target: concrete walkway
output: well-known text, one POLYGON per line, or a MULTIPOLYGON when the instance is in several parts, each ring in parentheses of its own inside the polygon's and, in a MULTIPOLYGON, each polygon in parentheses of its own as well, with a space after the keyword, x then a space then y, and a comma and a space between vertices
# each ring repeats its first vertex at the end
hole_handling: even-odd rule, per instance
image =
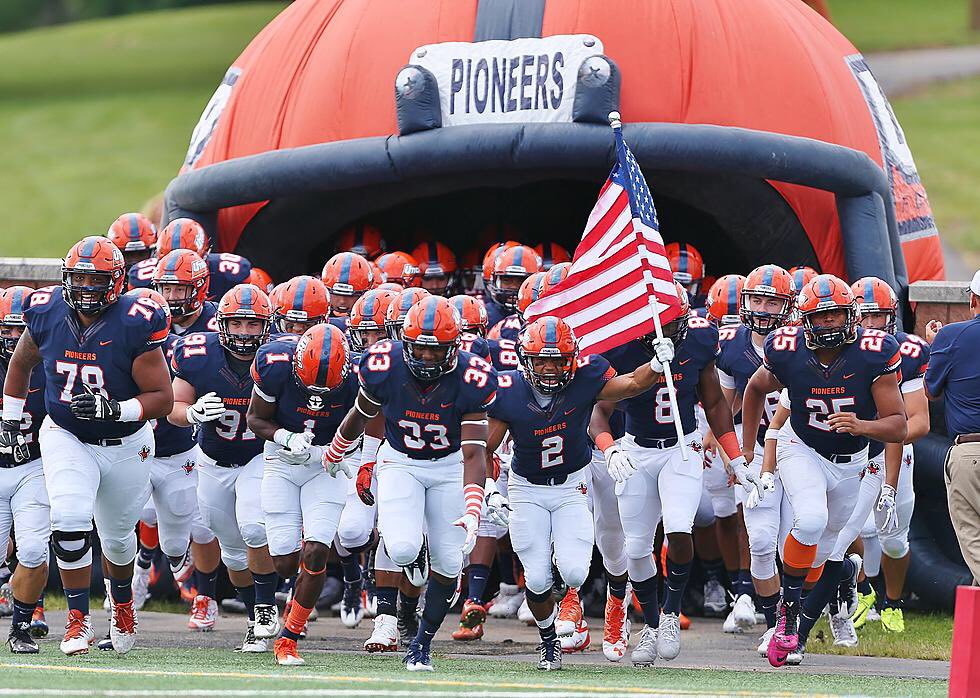
POLYGON ((880 84, 889 97, 894 97, 933 83, 980 75, 980 45, 943 48, 909 50, 868 54, 866 58, 880 84))

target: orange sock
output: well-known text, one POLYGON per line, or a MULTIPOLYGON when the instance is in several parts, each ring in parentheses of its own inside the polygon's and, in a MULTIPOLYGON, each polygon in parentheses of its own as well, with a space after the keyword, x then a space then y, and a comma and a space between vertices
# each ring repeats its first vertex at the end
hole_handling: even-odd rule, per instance
POLYGON ((824 568, 824 564, 821 564, 819 567, 811 568, 806 576, 805 581, 808 583, 815 583, 819 580, 824 568))
POLYGON ((815 559, 817 547, 816 545, 805 545, 801 543, 790 533, 787 537, 784 545, 783 558, 784 564, 795 569, 806 570, 810 569, 815 559))
POLYGON ((156 549, 159 545, 159 538, 157 526, 151 526, 141 521, 139 523, 139 542, 144 548, 151 549, 156 549))
POLYGON ((305 626, 312 611, 312 608, 308 608, 301 605, 294 599, 291 604, 289 612, 285 620, 285 626, 289 631, 298 635, 302 633, 305 626))

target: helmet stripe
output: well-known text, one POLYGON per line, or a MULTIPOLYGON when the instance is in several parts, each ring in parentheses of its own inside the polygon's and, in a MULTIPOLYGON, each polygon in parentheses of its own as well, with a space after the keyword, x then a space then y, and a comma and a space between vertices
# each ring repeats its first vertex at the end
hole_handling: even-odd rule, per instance
POLYGON ((688 272, 689 265, 687 243, 680 243, 679 247, 678 272, 683 273, 688 272))
POLYGON ((169 273, 175 273, 176 271, 177 263, 180 259, 180 255, 171 255, 167 265, 166 272, 169 273))
POLYGON ((10 313, 21 314, 24 312, 25 300, 25 295, 23 289, 17 288, 11 300, 11 304, 10 313))
POLYGON ((339 273, 338 283, 349 283, 350 274, 352 262, 352 254, 347 254, 342 257, 340 275, 339 273))
POLYGON ((321 346, 320 355, 317 367, 316 378, 316 385, 321 386, 326 385, 330 367, 330 359, 333 336, 328 325, 323 335, 321 346))
POLYGON ((775 269, 770 265, 768 265, 763 268, 762 280, 762 284, 768 286, 773 286, 773 278, 775 274, 775 269))
POLYGON ((79 256, 90 258, 94 256, 95 246, 97 242, 97 238, 91 238, 86 240, 79 252, 79 256))
POLYGON ((829 296, 832 292, 830 288, 830 284, 827 277, 821 276, 819 279, 817 291, 819 296, 829 296))
POLYGON ((378 295, 369 295, 364 299, 363 310, 363 315, 367 318, 373 317, 378 303, 378 295))
POLYGON ((133 215, 128 216, 129 222, 129 235, 130 239, 134 241, 139 240, 140 236, 139 231, 139 226, 137 217, 133 215))
POLYGON ((557 335, 557 324, 553 318, 547 318, 545 322, 545 343, 557 343, 558 340, 557 335))
POLYGON ((863 285, 863 294, 865 303, 875 303, 875 284, 872 282, 865 282, 863 285))
POLYGON ((433 265, 439 265, 438 245, 434 242, 427 243, 427 248, 428 264, 433 265))
POLYGON ((422 329, 426 331, 434 331, 436 312, 439 303, 435 297, 426 298, 426 304, 424 310, 422 329))
POLYGON ((241 298, 240 305, 242 310, 251 310, 253 301, 251 289, 244 285, 241 292, 241 298))
POLYGON ((727 302, 727 306, 729 309, 738 307, 738 279, 734 277, 729 280, 728 285, 727 302))
POLYGON ((301 278, 298 283, 295 292, 293 302, 293 307, 301 309, 304 307, 304 298, 307 286, 307 278, 301 278))
POLYGON ((519 246, 519 247, 514 248, 514 265, 519 266, 523 263, 523 247, 519 246))

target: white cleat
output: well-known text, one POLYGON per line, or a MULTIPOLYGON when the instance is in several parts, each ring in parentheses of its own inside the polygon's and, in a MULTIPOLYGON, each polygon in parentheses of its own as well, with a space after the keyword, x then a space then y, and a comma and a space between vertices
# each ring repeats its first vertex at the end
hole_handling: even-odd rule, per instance
POLYGON ((340 607, 340 618, 343 625, 348 628, 356 628, 363 618, 366 613, 362 604, 363 596, 360 583, 350 584, 345 582, 345 588, 340 607))
POLYGON ((707 616, 720 617, 727 610, 728 606, 725 590, 721 583, 716 580, 709 580, 704 585, 704 610, 707 616))
POLYGON ((8 617, 13 615, 13 594, 10 582, 8 581, 0 585, 0 617, 8 617))
POLYGON ((534 617, 529 608, 526 598, 525 598, 518 610, 517 616, 519 621, 529 625, 534 625, 535 621, 534 617))
POLYGON ((680 651, 680 622, 678 614, 664 613, 661 617, 657 635, 657 649, 659 657, 665 660, 672 660, 677 657, 680 651))
POLYGON ((135 610, 142 610, 148 598, 150 598, 149 586, 150 576, 150 568, 144 569, 138 565, 134 565, 134 575, 132 581, 132 587, 133 605, 135 610))
POLYGON ((724 633, 740 634, 744 631, 740 628, 739 628, 735 620, 734 608, 726 617, 722 627, 724 633))
POLYGON ((583 618, 574 628, 572 633, 568 635, 559 637, 561 652, 567 654, 579 652, 584 652, 589 646, 591 642, 591 638, 589 630, 588 622, 583 618))
POLYGON ((112 620, 110 626, 110 637, 113 649, 118 654, 123 655, 132 650, 136 643, 138 623, 133 601, 126 603, 117 603, 112 605, 112 620))
POLYGON ((754 627, 756 623, 756 617, 754 604, 750 596, 746 594, 741 594, 734 601, 732 613, 734 623, 740 631, 748 630, 754 627))
POLYGON ((266 639, 260 639, 255 636, 254 628, 255 624, 252 620, 247 622, 247 630, 240 651, 243 653, 263 653, 268 651, 268 643, 266 639))
POLYGON ((757 650, 759 655, 764 658, 768 656, 768 648, 775 630, 775 626, 767 629, 761 637, 757 650))
POLYGON ((193 631, 202 632, 209 632, 214 628, 218 611, 217 603, 215 600, 203 595, 197 595, 194 600, 188 622, 188 628, 193 631))
POLYGON ((254 611, 255 615, 254 633, 256 638, 262 640, 274 638, 278 635, 280 628, 278 609, 276 605, 256 604, 254 611))
POLYGON ((83 615, 78 611, 70 611, 66 625, 66 631, 60 646, 61 651, 68 656, 88 653, 90 647, 95 641, 95 633, 91 623, 91 616, 83 615))
POLYGON ((636 646, 631 653, 631 660, 634 666, 654 666, 658 655, 658 630, 645 625, 639 634, 639 640, 636 646))
POLYGON ((364 649, 370 653, 396 652, 398 649, 398 644, 399 636, 396 617, 391 615, 382 614, 375 617, 374 622, 374 628, 371 635, 364 643, 364 649))
POLYGON ((500 584, 500 588, 489 609, 488 614, 493 617, 502 618, 512 618, 517 617, 519 609, 524 601, 524 595, 519 586, 508 584, 500 584))
POLYGON ((603 653, 606 659, 613 662, 619 662, 625 656, 629 646, 630 632, 630 622, 628 618, 628 601, 631 597, 631 590, 628 584, 626 596, 623 600, 616 599, 607 589, 607 599, 604 616, 603 653))
POLYGON ((850 617, 842 611, 829 614, 829 620, 834 641, 834 646, 851 647, 856 647, 858 644, 858 637, 853 622, 850 617))

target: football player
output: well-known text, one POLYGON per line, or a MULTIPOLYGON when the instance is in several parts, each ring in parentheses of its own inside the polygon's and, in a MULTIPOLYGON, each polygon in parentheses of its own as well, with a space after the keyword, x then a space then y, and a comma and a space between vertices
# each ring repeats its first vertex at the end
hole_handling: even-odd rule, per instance
POLYGON ((448 297, 454 293, 457 285, 457 264, 455 256, 451 250, 443 244, 438 242, 427 242, 421 244, 413 251, 412 256, 417 260, 421 275, 421 286, 434 295, 448 297))
POLYGON ((370 260, 374 260, 384 253, 386 247, 386 243, 377 227, 367 223, 360 222, 347 227, 337 235, 335 246, 336 252, 352 252, 370 260))
MULTIPOLYGON (((680 605, 693 560, 692 530, 702 493, 703 464, 694 406, 700 398, 711 432, 730 460, 742 462, 730 410, 719 385, 715 363, 718 353, 718 331, 705 319, 691 315, 686 290, 675 281, 682 313, 663 327, 664 338, 648 335, 604 354, 612 366, 621 372, 631 371, 655 355, 663 365, 672 359, 675 350, 678 358, 671 366, 688 456, 687 461, 676 437, 668 388, 663 384, 623 403, 626 415, 626 434, 622 441, 622 450, 637 467, 635 476, 611 473, 619 483, 619 510, 625 532, 630 582, 642 608, 646 624, 631 657, 635 665, 652 665, 658 656, 671 661, 680 652, 680 605), (653 540, 661 515, 668 545, 667 568, 665 578, 666 595, 661 616, 657 590, 656 569, 653 562, 653 540)), ((601 401, 596 408, 610 414, 613 405, 601 401)))
POLYGON ((322 450, 332 438, 340 422, 353 405, 358 391, 357 378, 351 370, 349 348, 341 330, 331 324, 316 324, 297 339, 291 335, 264 345, 257 353, 252 368, 254 385, 247 416, 250 430, 264 440, 265 468, 262 484, 262 503, 270 553, 280 576, 287 578, 297 575, 292 601, 281 632, 273 647, 276 664, 292 666, 305 664, 296 647, 322 589, 328 553, 336 535, 347 492, 347 479, 337 479, 337 472, 352 476, 342 460, 326 470, 322 467, 322 450))
POLYGON ((357 299, 374 286, 375 279, 372 264, 363 257, 351 252, 342 252, 336 254, 327 261, 321 273, 321 279, 329 292, 330 308, 330 323, 339 327, 342 331, 346 331, 350 311, 357 299))
MULTIPOLYGON (((576 339, 569 325, 558 317, 540 317, 523 330, 517 345, 521 370, 502 372, 498 377, 498 397, 490 411, 489 452, 495 450, 509 430, 514 445, 509 484, 510 507, 488 478, 486 487, 489 516, 506 519, 511 508, 511 541, 525 569, 526 596, 541 636, 539 670, 561 669, 561 648, 555 626, 557 614, 552 593, 552 559, 567 587, 578 588, 585 582, 591 562, 594 531, 588 495, 592 454, 587 431, 596 400, 616 401, 636 396, 650 389, 664 369, 659 359, 648 360, 629 375, 618 376, 602 356, 580 356, 576 339)), ((610 469, 636 470, 609 435, 608 424, 596 437, 597 446, 608 454, 610 469)), ((659 354, 667 359, 668 345, 659 354)))
POLYGON ((273 328, 275 332, 301 336, 309 329, 319 324, 326 322, 330 312, 330 296, 325 284, 318 278, 303 275, 294 277, 278 288, 274 298, 270 298, 272 309, 273 328))
MULTIPOLYGON (((801 590, 807 577, 818 580, 802 608, 805 617, 816 618, 837 589, 844 561, 831 559, 839 532, 853 511, 860 487, 860 475, 867 465, 868 439, 900 443, 905 439, 907 427, 897 374, 901 365, 898 340, 882 331, 860 329, 854 294, 845 282, 831 275, 819 275, 800 291, 797 302, 803 327, 787 326, 770 333, 765 342, 763 363, 748 382, 743 396, 743 441, 747 460, 752 460, 767 395, 787 387, 791 417, 779 436, 776 456, 783 487, 793 511, 793 527, 783 545, 782 599, 777 610, 777 624, 767 651, 770 663, 777 667, 785 663, 790 652, 798 652, 801 590)), ((776 463, 767 459, 745 505, 751 509, 754 499, 763 499, 774 489, 776 463)), ((743 464, 739 480, 752 474, 743 464)))
POLYGON ((571 257, 566 249, 557 243, 551 242, 546 243, 540 243, 533 248, 542 261, 542 270, 546 271, 551 269, 554 266, 561 263, 570 263, 571 257))
POLYGON ((113 605, 110 632, 115 651, 121 655, 132 649, 136 638, 136 619, 132 597, 133 565, 137 550, 135 529, 148 487, 155 440, 147 420, 161 418, 170 411, 174 399, 162 347, 168 335, 169 317, 153 299, 121 295, 126 276, 122 252, 105 237, 86 237, 71 247, 62 265, 62 289, 34 292, 24 316, 27 325, 8 364, 4 389, 0 453, 10 456, 24 442, 19 428, 30 389, 31 372, 38 363, 44 363, 46 416, 39 433, 46 487, 51 505, 51 544, 58 560, 69 610, 62 650, 67 655, 86 653, 95 637, 88 612, 93 518, 108 568, 113 605))
POLYGON ((705 298, 702 294, 703 284, 705 277, 705 267, 701 253, 692 244, 680 242, 672 242, 665 246, 666 256, 669 262, 675 280, 683 286, 688 294, 691 307, 696 309, 705 307, 705 298))
POLYGON ((488 288, 489 298, 486 302, 490 328, 504 318, 517 312, 518 293, 523 282, 531 275, 541 271, 541 260, 532 248, 522 245, 518 245, 499 249, 494 255, 490 271, 488 288))
POLYGON ((157 230, 151 221, 140 213, 127 213, 119 216, 110 226, 106 235, 122 252, 127 272, 136 264, 150 258, 157 241, 157 230))
POLYGON ((448 299, 428 296, 413 305, 405 317, 400 341, 378 341, 360 358, 359 377, 361 388, 355 407, 345 418, 324 456, 326 462, 339 463, 363 430, 366 421, 381 413, 385 419, 385 440, 377 455, 378 525, 388 556, 416 576, 429 577, 424 610, 416 639, 409 646, 405 661, 409 671, 432 670, 430 643, 450 607, 465 554, 471 551, 475 543, 484 496, 483 485, 486 477, 487 409, 495 399, 497 382, 495 369, 480 357, 459 351, 460 318, 448 299), (431 565, 431 576, 418 573, 431 565), (427 543, 423 537, 423 525, 427 532, 427 543))
MULTIPOLYGON (((220 557, 247 609, 248 621, 242 652, 266 652, 268 639, 276 636, 280 628, 274 595, 278 580, 269 552, 261 505, 261 484, 263 473, 262 442, 248 426, 245 414, 254 385, 250 369, 256 353, 269 336, 272 312, 267 295, 255 286, 241 284, 225 294, 217 310, 218 331, 183 336, 174 347, 172 361, 175 404, 168 421, 179 427, 195 426, 200 453, 197 458, 199 509, 205 525, 216 535, 220 545, 220 557)), ((213 600, 216 596, 217 562, 211 570, 201 561, 194 560, 199 573, 197 594, 213 600)))
MULTIPOLYGON (((16 557, 17 564, 10 582, 12 593, 12 623, 8 639, 8 647, 13 654, 35 654, 40 650, 30 631, 34 611, 46 584, 48 573, 48 543, 51 529, 49 508, 38 441, 38 432, 46 413, 44 402, 45 375, 43 366, 37 365, 31 373, 27 398, 18 427, 21 438, 11 455, 0 455, 0 548, 6 556, 12 525, 17 531, 16 557)), ((4 377, 18 340, 26 327, 25 314, 33 288, 14 286, 0 293, 0 380, 4 377)))
POLYGON ((253 266, 246 282, 257 286, 266 293, 271 293, 275 285, 271 276, 264 269, 253 266))
POLYGON ((418 262, 413 255, 400 251, 392 251, 377 258, 376 263, 384 275, 384 282, 396 283, 405 288, 421 286, 421 270, 418 262))
POLYGON ((162 258, 172 250, 181 248, 193 250, 208 264, 210 279, 207 299, 216 302, 222 298, 227 291, 237 284, 247 283, 251 272, 251 263, 243 257, 229 253, 215 253, 211 251, 212 247, 210 239, 202 226, 192 219, 186 218, 178 218, 171 222, 161 231, 157 246, 157 257, 162 258))
POLYGON ((504 339, 512 341, 516 341, 518 335, 525 323, 523 312, 545 292, 547 273, 542 271, 530 275, 522 282, 517 294, 515 311, 491 327, 487 337, 497 340, 504 339))

